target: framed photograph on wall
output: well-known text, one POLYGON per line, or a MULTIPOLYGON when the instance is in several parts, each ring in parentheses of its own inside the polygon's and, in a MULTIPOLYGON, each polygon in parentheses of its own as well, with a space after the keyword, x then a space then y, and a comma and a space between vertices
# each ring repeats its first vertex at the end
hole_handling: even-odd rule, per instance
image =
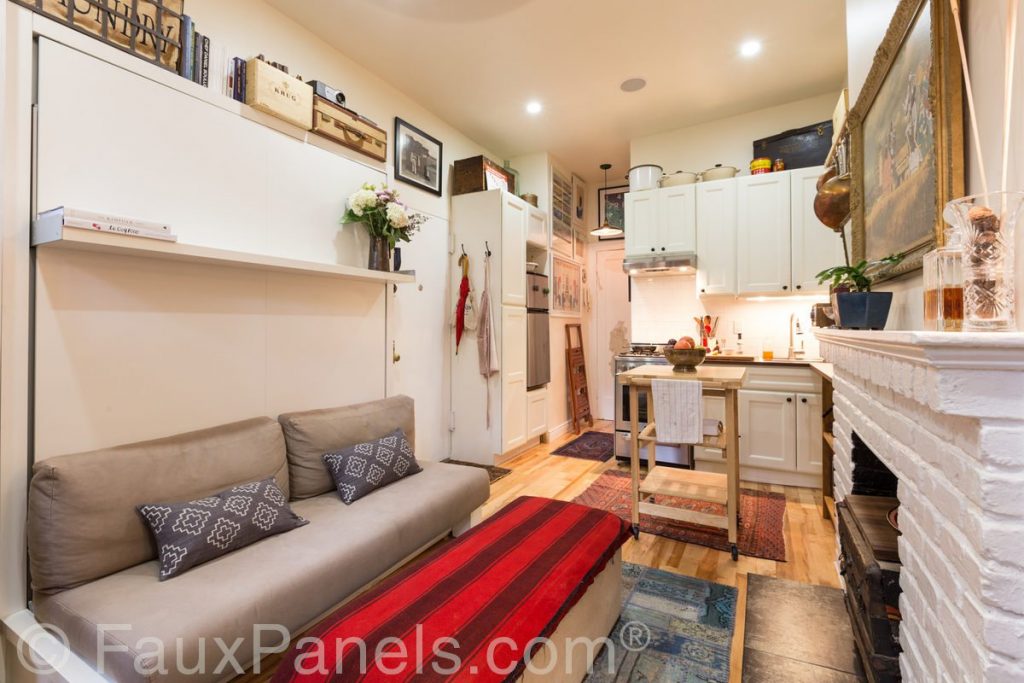
POLYGON ((555 256, 552 263, 553 268, 552 289, 552 303, 551 314, 568 317, 580 315, 582 310, 582 301, 581 266, 575 262, 555 256))
POLYGON ((552 227, 552 248, 555 253, 561 254, 571 259, 574 254, 574 240, 572 194, 572 182, 571 177, 564 175, 558 168, 552 167, 552 207, 551 211, 552 227))
POLYGON ((576 175, 572 175, 572 219, 571 223, 574 228, 581 231, 585 226, 586 183, 576 175))
POLYGON ((395 120, 394 175, 396 179, 437 195, 442 196, 442 180, 443 146, 440 141, 396 116, 395 120))
MULTIPOLYGON (((629 190, 629 186, 618 186, 614 187, 603 187, 598 189, 598 203, 597 226, 604 226, 606 219, 610 226, 624 230, 624 197, 629 190)), ((620 240, 624 239, 624 234, 612 237, 599 237, 600 241, 620 240)))
POLYGON ((964 194, 964 137, 962 75, 950 6, 945 0, 901 0, 856 103, 850 113, 853 239, 854 259, 876 260, 898 252, 908 255, 903 262, 889 273, 893 276, 921 268, 923 254, 943 241, 943 208, 946 202, 964 194))

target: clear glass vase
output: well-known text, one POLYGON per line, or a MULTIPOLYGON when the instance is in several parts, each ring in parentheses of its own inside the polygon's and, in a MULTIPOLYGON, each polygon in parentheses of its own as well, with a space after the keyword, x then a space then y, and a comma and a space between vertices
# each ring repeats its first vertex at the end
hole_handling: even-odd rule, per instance
POLYGON ((1016 329, 1014 314, 1015 291, 1014 272, 1014 231, 1024 205, 1024 192, 994 192, 955 199, 945 206, 944 219, 959 232, 962 249, 962 267, 964 306, 963 330, 968 331, 1012 331, 1016 329))

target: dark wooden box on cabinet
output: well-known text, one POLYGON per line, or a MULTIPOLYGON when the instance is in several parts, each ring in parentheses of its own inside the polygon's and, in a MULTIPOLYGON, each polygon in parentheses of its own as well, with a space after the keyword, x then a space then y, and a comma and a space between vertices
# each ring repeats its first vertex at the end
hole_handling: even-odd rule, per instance
POLYGON ((455 161, 454 166, 452 185, 452 194, 457 195, 502 188, 515 193, 515 180, 511 173, 483 155, 455 161))
POLYGON ((857 648, 869 680, 873 683, 895 683, 901 680, 899 665, 899 620, 898 601, 900 593, 899 580, 899 564, 877 558, 879 554, 889 556, 890 548, 895 548, 896 531, 885 532, 877 523, 878 513, 889 509, 898 502, 893 498, 852 495, 837 505, 838 526, 841 550, 840 567, 846 583, 845 599, 851 619, 857 648))
POLYGON ((313 96, 313 132, 379 161, 385 161, 387 157, 387 132, 354 112, 320 96, 313 96))
POLYGON ((753 141, 753 158, 765 157, 773 160, 782 158, 787 170, 809 167, 824 164, 832 145, 833 125, 831 120, 791 130, 772 136, 753 141))

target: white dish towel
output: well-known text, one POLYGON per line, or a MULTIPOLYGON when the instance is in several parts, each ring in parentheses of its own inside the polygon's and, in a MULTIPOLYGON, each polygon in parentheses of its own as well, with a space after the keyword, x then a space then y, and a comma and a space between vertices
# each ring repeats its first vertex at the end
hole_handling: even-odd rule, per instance
POLYGON ((659 443, 674 444, 700 444, 703 440, 702 383, 698 381, 680 380, 660 380, 654 379, 652 383, 657 439, 659 443))

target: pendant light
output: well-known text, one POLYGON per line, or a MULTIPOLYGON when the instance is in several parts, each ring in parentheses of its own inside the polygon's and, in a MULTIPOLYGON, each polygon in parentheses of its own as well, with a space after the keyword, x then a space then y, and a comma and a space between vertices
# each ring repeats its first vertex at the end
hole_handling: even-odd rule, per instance
MULTIPOLYGON (((590 235, 598 237, 614 237, 621 236, 625 231, 620 227, 611 226, 608 221, 606 216, 601 226, 590 231, 590 235)), ((611 164, 605 163, 599 166, 604 172, 604 181, 603 188, 607 190, 607 172, 612 167, 611 164)))

